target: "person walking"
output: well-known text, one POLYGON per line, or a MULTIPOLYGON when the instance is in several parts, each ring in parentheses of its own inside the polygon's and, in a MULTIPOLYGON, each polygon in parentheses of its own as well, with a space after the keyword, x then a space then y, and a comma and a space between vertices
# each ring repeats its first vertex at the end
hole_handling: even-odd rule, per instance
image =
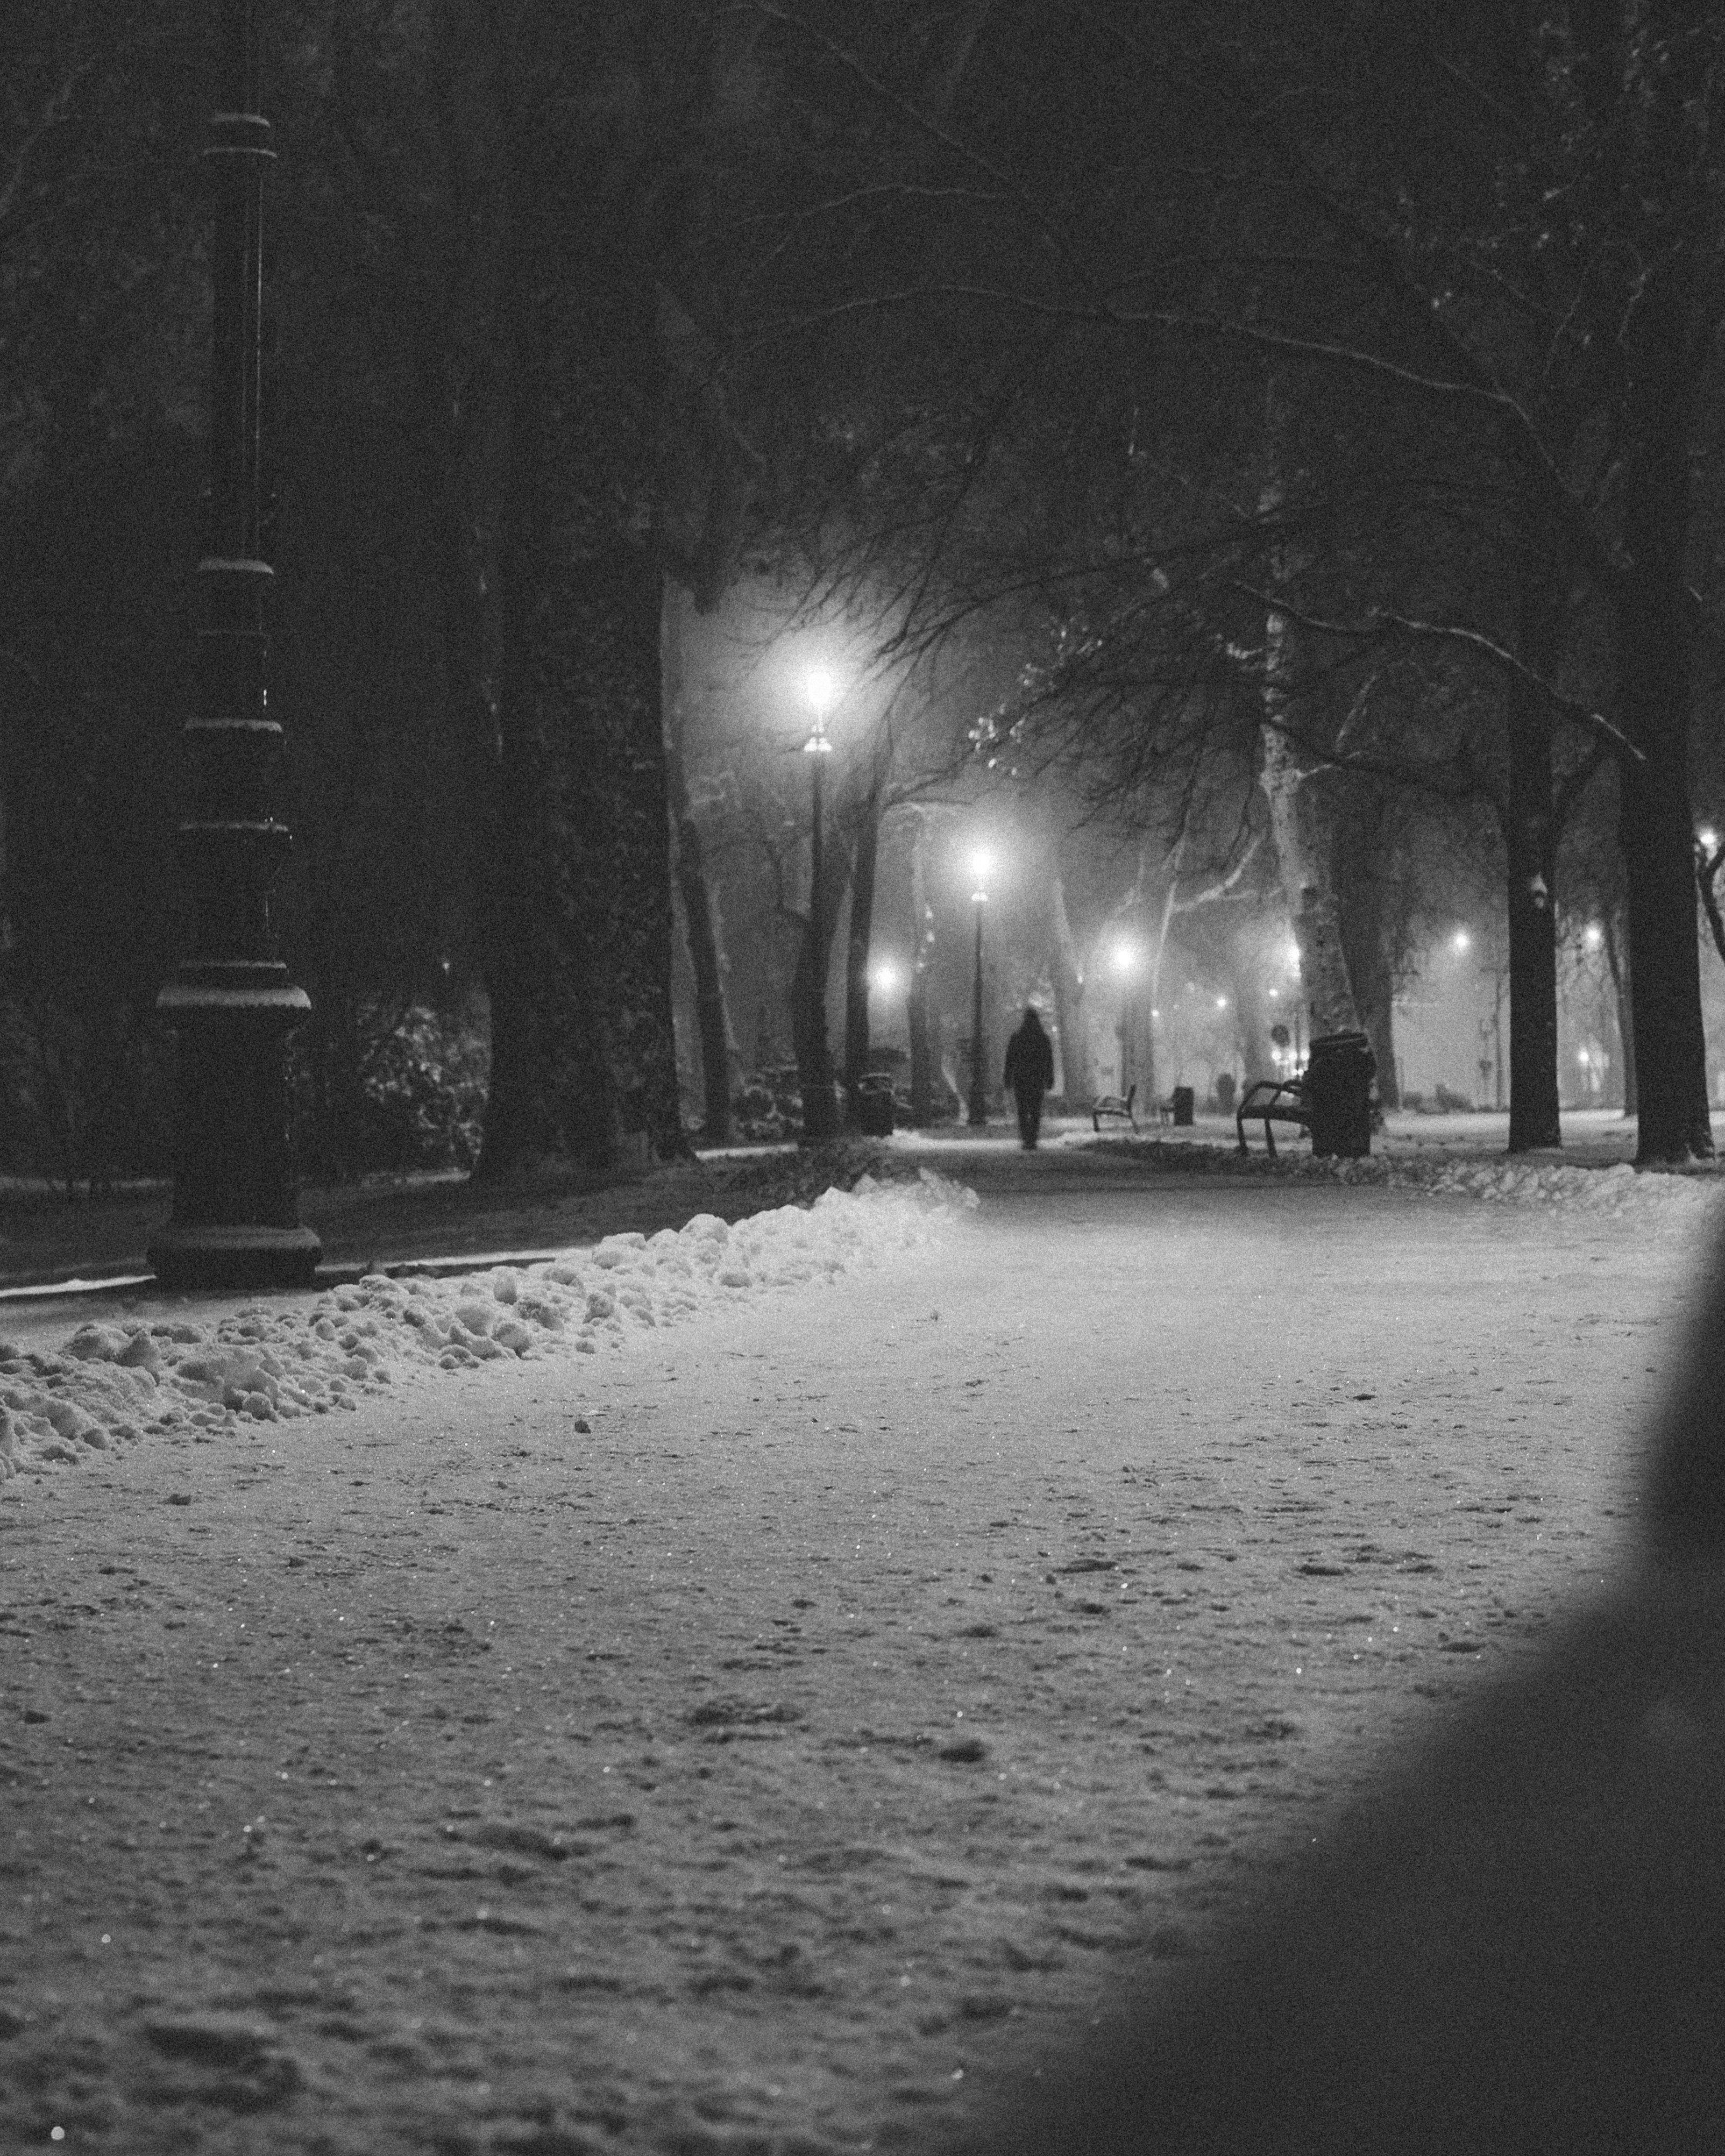
POLYGON ((1022 1146, 1026 1150, 1036 1150, 1045 1093, 1053 1086, 1055 1073, 1052 1045, 1034 1006, 1027 1006, 1023 1021, 1008 1041, 1004 1067, 1004 1084, 1014 1095, 1022 1146))

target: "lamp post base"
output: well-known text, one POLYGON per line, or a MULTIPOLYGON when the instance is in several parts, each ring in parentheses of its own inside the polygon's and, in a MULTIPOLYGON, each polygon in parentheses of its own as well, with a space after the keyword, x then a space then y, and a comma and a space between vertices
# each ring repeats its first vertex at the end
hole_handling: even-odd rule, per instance
POLYGON ((201 1291, 286 1288, 311 1286, 323 1250, 316 1232, 307 1226, 281 1228, 258 1225, 170 1225, 150 1243, 146 1255, 159 1284, 166 1289, 201 1291))

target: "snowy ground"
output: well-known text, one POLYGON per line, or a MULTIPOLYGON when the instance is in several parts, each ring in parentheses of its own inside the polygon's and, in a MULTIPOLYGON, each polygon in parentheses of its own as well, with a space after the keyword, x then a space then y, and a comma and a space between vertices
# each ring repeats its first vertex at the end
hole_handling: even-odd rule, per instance
POLYGON ((1639 1447, 1717 1208, 1710 1183, 1633 1178, 1609 1205, 1550 1183, 1508 1204, 1310 1177, 1150 1173, 1118 1154, 963 1148, 927 1156, 983 1190, 978 1210, 893 1189, 717 1235, 708 1223, 542 1268, 172 1316, 143 1304, 60 1353, 39 1319, 0 1378, 18 1472, 0 1491, 0 1777, 13 1790, 0 1862, 0 2148, 597 2156, 613 2148, 787 2156, 930 2142, 1040 2033, 1086 2014, 1137 1948, 1177 1974, 1391 1743, 1527 1656, 1554 1616, 1597 1590, 1634 1549, 1639 1447))

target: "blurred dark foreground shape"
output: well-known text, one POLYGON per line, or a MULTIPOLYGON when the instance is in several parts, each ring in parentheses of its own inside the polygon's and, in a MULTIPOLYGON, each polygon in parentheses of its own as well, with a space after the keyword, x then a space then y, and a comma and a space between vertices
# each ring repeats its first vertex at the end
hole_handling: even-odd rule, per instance
POLYGON ((1725 1268, 1716 1260, 1712 1288, 1656 1438, 1640 1567, 1566 1625, 1525 1676, 1500 1686, 1418 1752, 1389 1759, 1380 1777, 1178 1994, 1127 1999, 1102 2026, 972 2119, 964 2145, 997 2155, 1403 2156, 1510 2150, 1522 2156, 1725 2152, 1725 1268))

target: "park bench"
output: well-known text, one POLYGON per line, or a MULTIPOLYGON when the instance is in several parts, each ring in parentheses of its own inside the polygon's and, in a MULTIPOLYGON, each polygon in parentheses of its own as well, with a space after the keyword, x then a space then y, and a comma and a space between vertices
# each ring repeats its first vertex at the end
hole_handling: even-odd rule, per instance
POLYGON ((1250 1152, 1244 1130, 1247 1119, 1263 1121, 1266 1151, 1272 1159, 1277 1156, 1272 1127, 1275 1121, 1291 1122, 1308 1132, 1311 1127, 1311 1113, 1306 1080, 1298 1078, 1286 1081, 1260 1080, 1248 1087, 1240 1101, 1236 1115, 1239 1152, 1243 1155, 1250 1152))
POLYGON ((1127 1121, 1136 1132, 1138 1127, 1134 1108, 1137 1088, 1135 1083, 1124 1096, 1101 1096, 1094 1101, 1092 1107, 1093 1130, 1100 1133, 1101 1118, 1105 1116, 1127 1121))

